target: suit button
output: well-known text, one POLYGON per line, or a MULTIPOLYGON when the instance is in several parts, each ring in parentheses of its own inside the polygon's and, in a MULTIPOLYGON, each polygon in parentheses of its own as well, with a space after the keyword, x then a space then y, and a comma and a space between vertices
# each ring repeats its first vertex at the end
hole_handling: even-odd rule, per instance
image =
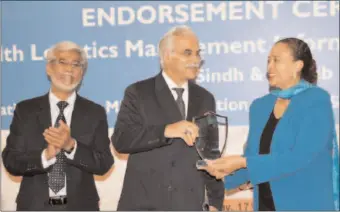
POLYGON ((171 185, 168 186, 168 191, 172 191, 173 189, 171 185))
POLYGON ((175 167, 176 165, 176 161, 172 161, 171 164, 172 167, 175 167))

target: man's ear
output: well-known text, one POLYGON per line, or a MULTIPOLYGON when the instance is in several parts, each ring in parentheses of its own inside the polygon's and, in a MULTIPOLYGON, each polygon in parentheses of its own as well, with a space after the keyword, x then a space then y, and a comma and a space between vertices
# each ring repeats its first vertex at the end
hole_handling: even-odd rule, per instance
POLYGON ((172 57, 171 53, 167 48, 165 51, 164 49, 163 59, 163 63, 168 64, 172 57))
POLYGON ((49 63, 47 63, 46 66, 46 72, 48 76, 51 76, 52 72, 53 71, 51 66, 53 65, 49 63))

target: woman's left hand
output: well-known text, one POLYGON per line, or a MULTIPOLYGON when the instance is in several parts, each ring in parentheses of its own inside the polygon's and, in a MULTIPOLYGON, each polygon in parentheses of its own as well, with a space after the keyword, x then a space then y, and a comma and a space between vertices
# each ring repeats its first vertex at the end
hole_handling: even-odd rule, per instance
POLYGON ((227 156, 214 160, 207 160, 207 166, 199 167, 201 168, 198 169, 207 171, 210 175, 215 176, 216 179, 220 179, 226 176, 231 174, 236 171, 242 168, 246 168, 246 160, 244 157, 237 155, 233 155, 235 156, 227 156))

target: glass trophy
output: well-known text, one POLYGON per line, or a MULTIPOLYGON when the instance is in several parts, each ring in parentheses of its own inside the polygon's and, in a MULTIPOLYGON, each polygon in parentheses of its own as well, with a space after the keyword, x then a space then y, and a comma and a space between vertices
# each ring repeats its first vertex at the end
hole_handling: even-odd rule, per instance
POLYGON ((228 118, 225 116, 219 115, 213 112, 206 112, 203 116, 199 116, 193 117, 193 122, 197 125, 199 129, 199 133, 196 139, 195 144, 196 149, 201 159, 196 162, 196 167, 198 168, 207 165, 205 160, 212 160, 220 158, 223 154, 225 150, 227 142, 228 130, 228 118))

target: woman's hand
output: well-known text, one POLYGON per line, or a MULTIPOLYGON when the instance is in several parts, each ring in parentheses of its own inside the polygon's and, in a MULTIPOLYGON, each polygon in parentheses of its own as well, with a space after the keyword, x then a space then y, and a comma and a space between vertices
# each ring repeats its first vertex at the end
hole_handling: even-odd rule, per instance
POLYGON ((233 156, 225 156, 225 157, 214 160, 207 160, 207 166, 199 167, 200 170, 204 170, 208 172, 210 175, 215 176, 216 179, 220 179, 226 176, 231 174, 236 171, 242 168, 246 168, 246 160, 244 157, 237 155, 233 156))

